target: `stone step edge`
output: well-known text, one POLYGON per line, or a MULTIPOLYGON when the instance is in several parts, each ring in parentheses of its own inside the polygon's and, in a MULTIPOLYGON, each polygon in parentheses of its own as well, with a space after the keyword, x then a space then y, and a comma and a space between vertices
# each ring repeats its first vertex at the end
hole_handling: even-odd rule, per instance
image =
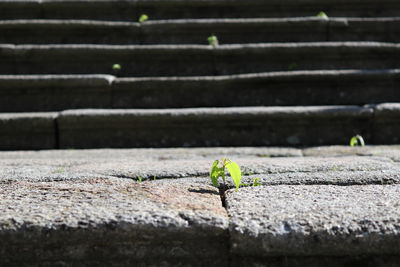
POLYGON ((311 70, 289 71, 264 72, 254 73, 225 75, 207 76, 177 76, 159 77, 155 76, 151 77, 119 77, 108 74, 73 74, 59 75, 55 74, 35 75, 0 75, 0 82, 3 88, 10 85, 14 87, 21 83, 24 86, 33 86, 37 83, 49 85, 56 85, 60 82, 66 83, 69 86, 96 85, 110 86, 116 83, 130 83, 152 81, 162 82, 197 81, 217 81, 240 80, 275 79, 285 79, 315 77, 339 77, 341 78, 359 76, 366 77, 375 77, 380 75, 391 76, 396 76, 400 75, 400 69, 383 69, 373 70, 349 69, 347 70, 311 70))
POLYGON ((396 58, 400 51, 400 44, 376 42, 312 42, 310 43, 273 43, 220 45, 215 48, 209 45, 16 45, 6 44, 0 45, 1 67, 3 73, 12 74, 47 74, 84 73, 88 74, 97 73, 116 73, 111 69, 114 63, 121 64, 121 68, 117 72, 118 76, 184 76, 258 72, 290 70, 294 68, 301 69, 364 69, 397 68, 396 58), (312 60, 323 57, 327 60, 312 60), (188 68, 187 62, 191 63, 192 67, 188 68), (174 64, 175 68, 170 68, 170 64, 174 64), (233 61, 238 64, 228 64, 233 61), (78 64, 76 58, 80 59, 78 64), (178 56, 181 60, 177 61, 178 56))
POLYGON ((400 116, 400 103, 385 103, 363 107, 353 106, 264 107, 215 108, 163 109, 133 109, 123 110, 97 109, 67 110, 60 112, 28 113, 0 113, 0 119, 3 138, 2 150, 56 149, 57 148, 148 147, 209 146, 263 146, 300 145, 304 146, 334 144, 345 144, 352 135, 360 133, 367 139, 369 144, 377 144, 398 143, 398 139, 396 122, 400 116), (335 128, 341 128, 340 134, 332 133, 335 128), (312 124, 314 130, 309 129, 312 124), (242 131, 243 127, 248 131, 242 131))
POLYGON ((234 75, 212 76, 177 77, 155 77, 121 78, 109 75, 0 75, 0 112, 28 112, 61 111, 67 109, 98 108, 127 108, 131 109, 166 108, 185 108, 243 106, 265 106, 360 105, 400 101, 400 96, 396 92, 396 85, 400 80, 400 69, 389 69, 385 70, 348 70, 294 71, 255 73, 234 75), (292 99, 289 94, 293 93, 310 95, 308 97, 292 99), (244 98, 240 96, 246 91, 250 97, 244 98), (379 94, 374 92, 378 87, 382 89, 379 94), (191 98, 193 94, 198 95, 196 99, 191 98), (322 98, 324 92, 328 95, 322 98), (309 85, 303 86, 306 81, 309 85), (328 86, 332 82, 334 86, 328 86), (338 100, 337 94, 341 96, 338 100))
POLYGON ((326 20, 315 17, 305 17, 303 18, 273 19, 192 19, 151 21, 143 23, 84 20, 8 20, 0 21, 0 29, 3 33, 0 37, 0 43, 19 44, 90 44, 121 45, 184 44, 207 44, 207 38, 212 34, 216 34, 220 44, 262 43, 269 42, 275 43, 349 41, 370 41, 396 43, 399 39, 396 34, 400 18, 333 18, 326 20))
POLYGON ((0 20, 0 28, 14 26, 16 27, 21 26, 74 26, 97 27, 117 27, 140 28, 144 28, 154 26, 161 27, 164 25, 176 26, 185 25, 200 25, 215 24, 219 25, 230 24, 236 25, 237 24, 261 24, 285 24, 289 23, 291 25, 298 23, 316 23, 328 24, 347 26, 348 23, 355 22, 361 23, 366 22, 370 23, 393 22, 400 22, 400 17, 329 17, 328 19, 324 19, 314 16, 308 16, 306 17, 274 18, 212 18, 190 19, 173 19, 151 20, 142 23, 127 21, 103 21, 87 19, 30 19, 0 20))
POLYGON ((185 44, 181 45, 177 44, 168 44, 136 45, 113 45, 91 44, 41 44, 37 45, 23 44, 0 44, 0 49, 2 50, 2 54, 13 54, 20 51, 24 53, 30 50, 35 50, 39 51, 43 50, 54 51, 61 51, 59 52, 70 50, 80 51, 97 50, 124 51, 138 51, 139 53, 150 50, 159 51, 169 51, 173 50, 190 51, 224 51, 246 50, 271 49, 302 49, 329 48, 334 47, 344 49, 367 49, 374 48, 392 50, 396 51, 400 49, 400 44, 396 43, 392 43, 368 41, 336 41, 332 42, 307 42, 285 43, 261 43, 239 44, 224 44, 213 47, 209 45, 189 44, 185 44))

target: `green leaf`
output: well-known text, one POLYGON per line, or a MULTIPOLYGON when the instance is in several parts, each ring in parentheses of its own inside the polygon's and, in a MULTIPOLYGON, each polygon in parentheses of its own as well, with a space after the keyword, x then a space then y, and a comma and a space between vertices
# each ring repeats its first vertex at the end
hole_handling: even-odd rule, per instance
POLYGON ((112 68, 114 71, 118 71, 121 70, 121 65, 119 64, 114 64, 113 63, 112 68))
POLYGON ((221 172, 221 168, 218 167, 219 161, 217 160, 215 160, 212 165, 210 173, 210 177, 213 185, 217 187, 218 187, 218 177, 219 177, 221 172))
POLYGON ((258 178, 254 178, 253 181, 252 187, 253 185, 253 187, 257 186, 261 186, 263 184, 260 183, 261 179, 257 177, 258 178))
POLYGON ((230 161, 226 163, 226 167, 228 170, 236 187, 236 190, 237 192, 241 183, 241 171, 239 165, 232 161, 230 161))
POLYGON ((218 43, 218 38, 214 35, 212 35, 207 38, 209 45, 210 45, 214 47, 218 46, 219 42, 218 43))
POLYGON ((139 22, 142 23, 148 20, 149 19, 148 15, 144 14, 142 14, 139 18, 139 22))
POLYGON ((317 16, 318 17, 320 17, 324 19, 328 19, 328 17, 326 13, 322 11, 318 13, 317 16))
POLYGON ((365 143, 363 137, 359 135, 355 135, 357 136, 353 136, 350 140, 350 146, 365 146, 365 143))

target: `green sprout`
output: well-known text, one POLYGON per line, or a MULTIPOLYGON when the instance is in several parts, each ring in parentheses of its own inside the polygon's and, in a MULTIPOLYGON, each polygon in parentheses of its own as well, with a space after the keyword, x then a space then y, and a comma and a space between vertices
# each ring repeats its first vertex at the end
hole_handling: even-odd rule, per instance
POLYGON ((212 35, 207 38, 209 45, 211 45, 213 47, 217 47, 219 44, 218 39, 214 34, 212 35))
POLYGON ((142 23, 148 20, 149 19, 148 15, 144 14, 142 14, 139 18, 139 23, 142 23))
POLYGON ((261 186, 262 185, 260 181, 261 181, 261 179, 257 177, 258 178, 253 178, 252 185, 253 187, 257 186, 261 186))
POLYGON ((112 70, 116 72, 121 70, 121 65, 119 64, 113 64, 112 66, 112 70))
POLYGON ((365 143, 363 137, 360 135, 355 135, 357 136, 353 136, 350 140, 350 145, 351 147, 358 146, 365 146, 365 143))
POLYGON ((143 177, 142 176, 138 176, 137 179, 137 180, 140 184, 143 180, 143 177))
POLYGON ((315 16, 325 19, 329 19, 329 18, 325 12, 321 11, 322 12, 320 12, 315 16))
POLYGON ((226 180, 225 179, 225 168, 229 170, 227 171, 229 172, 237 191, 238 191, 239 187, 241 183, 241 172, 240 168, 238 164, 228 159, 224 158, 219 161, 220 160, 215 160, 212 165, 210 173, 210 177, 213 185, 217 187, 218 187, 218 178, 221 177, 223 181, 224 185, 225 185, 226 180))

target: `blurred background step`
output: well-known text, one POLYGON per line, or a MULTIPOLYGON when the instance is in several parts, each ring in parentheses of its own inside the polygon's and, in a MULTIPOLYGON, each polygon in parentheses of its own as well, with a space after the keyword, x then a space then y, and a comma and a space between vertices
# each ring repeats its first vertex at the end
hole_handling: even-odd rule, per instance
POLYGON ((400 48, 399 41, 400 3, 396 0, 327 0, 322 3, 318 0, 246 0, 130 0, 124 1, 102 0, 40 0, 0 1, 0 135, 4 141, 0 149, 204 146, 297 146, 347 144, 351 135, 362 134, 369 144, 397 144, 400 130, 396 124, 400 114, 398 104, 389 102, 399 102, 400 48), (207 37, 216 34, 220 44, 215 47, 208 44, 207 37), (137 23, 142 13, 150 16, 148 21, 137 23), (316 16, 322 10, 327 16, 316 16))
POLYGON ((36 18, 41 19, 63 19, 67 18, 82 19, 114 20, 137 21, 141 14, 149 14, 152 19, 183 18, 235 18, 258 17, 283 17, 312 16, 324 10, 329 16, 373 17, 394 16, 400 16, 400 2, 396 0, 326 0, 322 2, 318 0, 275 0, 266 2, 265 0, 189 0, 171 0, 167 1, 159 0, 118 1, 108 0, 77 0, 73 1, 65 0, 24 0, 20 1, 2 0, 0 4, 0 19, 36 18))
POLYGON ((400 67, 400 44, 372 42, 317 42, 315 43, 278 43, 235 45, 222 45, 215 48, 204 45, 136 45, 125 46, 89 45, 0 45, 0 71, 4 74, 114 74, 121 77, 132 76, 195 76, 266 72, 271 71, 334 69, 395 69, 400 67), (120 64, 121 69, 115 73, 112 68, 115 63, 120 64))
POLYGON ((110 75, 0 75, 0 112, 57 111, 66 109, 81 108, 112 108, 111 95, 111 84, 115 77, 110 75))
POLYGON ((207 44, 207 37, 213 34, 217 36, 220 44, 245 43, 288 42, 348 41, 400 42, 400 18, 332 18, 328 20, 314 16, 315 17, 289 18, 279 18, 269 19, 263 18, 253 19, 193 19, 150 21, 144 23, 77 20, 12 20, 0 21, 0 42, 16 44, 98 44, 207 44))
POLYGON ((38 112, 34 113, 0 113, 0 150, 9 150, 52 149, 57 148, 58 144, 56 118, 59 115, 55 112, 38 112))
POLYGON ((397 144, 399 140, 400 103, 386 103, 377 105, 355 106, 336 106, 254 107, 198 108, 184 109, 93 109, 67 110, 62 112, 32 113, 0 113, 0 137, 2 141, 0 150, 68 148, 109 148, 152 147, 251 146, 306 146, 329 145, 347 145, 352 136, 360 133, 368 144, 397 144))
POLYGON ((68 109, 87 108, 179 108, 202 107, 255 106, 338 105, 361 105, 388 102, 400 102, 400 69, 392 70, 326 70, 277 72, 220 76, 170 77, 119 78, 109 75, 0 75, 0 112, 57 111, 68 109))

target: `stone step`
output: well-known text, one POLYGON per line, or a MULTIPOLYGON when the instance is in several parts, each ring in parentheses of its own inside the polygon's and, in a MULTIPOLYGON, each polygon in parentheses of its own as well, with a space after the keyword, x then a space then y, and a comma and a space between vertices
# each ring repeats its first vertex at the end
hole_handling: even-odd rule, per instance
POLYGON ((367 71, 361 70, 297 71, 217 76, 174 77, 120 78, 108 75, 0 75, 0 112, 57 111, 68 109, 87 108, 179 108, 202 107, 257 106, 334 105, 359 105, 389 102, 400 102, 399 84, 400 80, 400 69, 367 71))
POLYGON ((174 266, 280 266, 284 265, 297 266, 395 266, 400 258, 398 232, 400 192, 399 160, 393 160, 393 155, 400 159, 400 146, 370 146, 354 148, 356 147, 287 148, 208 148, 96 150, 75 150, 0 152, 0 238, 0 265, 5 266, 149 266, 153 265, 174 266), (213 160, 226 155, 243 167, 258 173, 262 181, 262 186, 243 186, 237 191, 231 189, 224 191, 212 186, 207 176, 213 160), (304 151, 323 150, 323 156, 305 156, 304 151), (371 155, 354 156, 359 152, 371 155))
POLYGON ((276 0, 266 2, 262 0, 221 0, 217 1, 207 0, 172 0, 166 1, 154 0, 124 1, 102 0, 78 0, 74 1, 62 0, 24 0, 20 1, 2 0, 0 4, 0 19, 34 18, 39 19, 63 19, 67 18, 82 19, 119 20, 137 21, 141 14, 148 14, 150 18, 158 19, 173 18, 235 18, 258 17, 283 17, 312 16, 321 11, 325 11, 330 16, 371 17, 400 16, 399 2, 395 0, 383 0, 379 1, 373 0, 326 0, 322 3, 317 0, 298 1, 290 0, 276 0))
POLYGON ((132 45, 126 46, 104 45, 0 45, 0 71, 4 74, 108 74, 115 72, 119 76, 184 76, 207 75, 219 75, 276 71, 300 70, 337 69, 394 69, 399 67, 400 49, 400 44, 372 42, 314 42, 312 43, 286 43, 264 44, 222 45, 215 48, 205 45, 132 45), (112 70, 113 64, 120 64, 121 68, 118 72, 112 70))
MULTIPOLYGON (((323 185, 305 186, 283 185, 285 186, 255 187, 249 187, 238 192, 230 191, 227 195, 226 202, 228 213, 230 217, 230 233, 232 244, 232 252, 238 256, 242 266, 257 266, 253 258, 257 258, 262 262, 271 257, 289 258, 288 262, 282 259, 280 263, 288 263, 292 266, 300 266, 305 257, 315 257, 314 261, 320 264, 325 261, 331 263, 327 266, 343 266, 344 257, 361 257, 368 255, 394 255, 399 256, 397 232, 399 213, 398 207, 400 203, 398 198, 400 186, 396 185, 383 186, 379 185, 345 186, 323 185)), ((391 266, 382 264, 382 259, 394 263, 389 257, 382 257, 381 263, 376 262, 373 266, 391 266)), ((309 258, 305 261, 310 261, 307 266, 318 266, 309 258)))
POLYGON ((232 146, 276 146, 283 145, 298 146, 348 144, 350 137, 360 133, 368 144, 394 144, 399 142, 400 129, 397 123, 400 115, 400 104, 390 103, 367 107, 349 106, 272 107, 201 108, 185 109, 161 109, 89 110, 69 110, 58 113, 0 113, 1 141, 0 149, 6 150, 27 149, 82 148, 97 148, 112 147, 116 148, 133 147, 232 146))
POLYGON ((250 19, 190 19, 150 21, 144 23, 77 20, 12 20, 0 21, 0 43, 27 44, 76 44, 80 43, 99 44, 208 44, 207 39, 212 33, 217 36, 220 44, 245 43, 290 42, 346 41, 365 41, 400 42, 399 32, 400 18, 329 18, 328 20, 313 16, 315 17, 264 19, 266 18, 250 19))

